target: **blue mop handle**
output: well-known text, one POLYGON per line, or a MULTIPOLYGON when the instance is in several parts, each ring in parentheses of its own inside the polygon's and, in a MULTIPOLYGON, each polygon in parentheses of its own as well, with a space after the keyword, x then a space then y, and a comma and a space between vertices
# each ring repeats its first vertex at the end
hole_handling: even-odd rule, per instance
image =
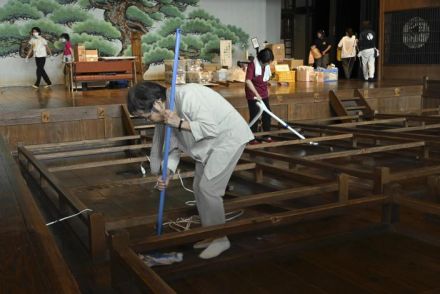
MULTIPOLYGON (((171 89, 169 105, 169 110, 172 111, 174 110, 175 98, 176 83, 178 66, 179 59, 180 41, 181 32, 179 28, 176 31, 176 39, 174 57, 173 69, 171 89)), ((162 177, 163 181, 166 181, 167 177, 169 151, 170 147, 171 127, 166 125, 165 136, 165 142, 164 155, 162 169, 162 177)), ((157 235, 161 235, 162 231, 163 218, 163 214, 165 202, 166 189, 161 191, 160 196, 159 206, 157 218, 157 235)))

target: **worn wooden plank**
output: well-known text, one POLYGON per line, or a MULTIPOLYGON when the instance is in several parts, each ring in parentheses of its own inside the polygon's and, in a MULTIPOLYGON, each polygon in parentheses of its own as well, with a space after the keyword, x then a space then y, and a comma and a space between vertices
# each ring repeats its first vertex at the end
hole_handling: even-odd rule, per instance
POLYGON ((41 123, 42 112, 49 112, 49 122, 54 123, 72 121, 89 120, 98 119, 98 114, 97 109, 102 107, 105 111, 107 116, 112 117, 121 117, 120 104, 115 104, 113 105, 92 106, 72 107, 59 108, 51 110, 39 109, 2 113, 0 120, 0 125, 7 126, 5 125, 37 124, 41 123))
POLYGON ((364 121, 345 123, 337 124, 333 124, 330 126, 343 127, 353 127, 366 125, 377 124, 388 124, 401 123, 406 121, 406 119, 404 118, 393 118, 391 119, 384 119, 378 120, 364 121))
POLYGON ((127 164, 144 162, 148 160, 147 159, 144 155, 140 157, 126 158, 102 161, 82 163, 70 165, 61 166, 53 167, 49 167, 48 170, 50 172, 55 172, 68 171, 82 169, 111 166, 127 164))
POLYGON ((125 232, 118 232, 111 235, 112 251, 112 258, 111 262, 112 270, 112 283, 114 287, 124 286, 118 283, 129 282, 121 280, 120 274, 126 275, 130 277, 134 277, 136 283, 142 288, 147 288, 146 291, 151 291, 152 293, 169 294, 174 294, 176 293, 154 270, 149 267, 138 257, 136 253, 128 247, 129 245, 128 234, 125 232))
POLYGON ((83 147, 100 146, 106 144, 110 144, 130 140, 140 139, 142 137, 139 135, 132 135, 134 136, 129 136, 115 137, 103 139, 86 140, 66 142, 54 143, 43 144, 31 145, 26 145, 26 148, 34 153, 54 152, 58 150, 63 150, 63 148, 73 147, 77 147, 79 148, 83 147))
POLYGON ((421 142, 405 143, 388 145, 384 146, 370 147, 344 151, 334 152, 325 154, 321 154, 305 156, 303 158, 307 160, 319 160, 344 157, 368 154, 398 150, 413 148, 421 147, 425 146, 425 142, 421 142))
POLYGON ((346 167, 323 162, 317 162, 308 160, 298 157, 294 157, 283 154, 278 154, 278 153, 256 150, 246 150, 246 152, 252 155, 265 157, 283 161, 291 163, 296 164, 318 168, 325 169, 332 171, 342 172, 358 177, 368 179, 372 179, 374 178, 373 174, 364 170, 346 167))
MULTIPOLYGON (((334 182, 317 185, 292 188, 278 191, 257 194, 249 196, 243 196, 232 200, 226 201, 224 203, 225 210, 231 210, 244 208, 257 205, 283 201, 283 200, 301 198, 326 193, 338 191, 338 184, 334 182)), ((129 227, 154 223, 156 220, 156 215, 152 215, 148 216, 143 216, 111 222, 106 224, 107 230, 112 230, 129 227)), ((170 211, 169 214, 175 215, 176 213, 184 213, 194 211, 191 209, 170 211)))
POLYGON ((308 144, 314 142, 321 142, 337 140, 349 139, 353 137, 353 134, 341 134, 339 135, 326 136, 320 137, 316 137, 304 139, 300 139, 283 141, 277 142, 267 143, 256 145, 248 145, 245 149, 250 150, 265 148, 275 147, 286 146, 304 144, 308 144))
POLYGON ((438 203, 431 202, 414 199, 407 196, 399 195, 394 195, 393 198, 393 202, 402 206, 404 206, 425 213, 433 214, 439 216, 440 216, 440 204, 438 203))
POLYGON ((383 131, 390 132, 402 132, 400 133, 406 132, 421 131, 425 130, 436 129, 440 128, 440 124, 429 124, 431 125, 427 125, 408 127, 399 128, 391 129, 387 129, 383 131))
POLYGON ((19 156, 25 157, 29 161, 31 165, 35 167, 42 176, 51 186, 59 195, 59 197, 63 197, 67 200, 69 205, 77 212, 81 211, 87 208, 77 197, 73 195, 66 189, 64 187, 59 180, 59 179, 49 172, 49 170, 35 158, 33 154, 31 154, 25 147, 21 146, 18 148, 19 156))
POLYGON ((35 155, 38 160, 44 160, 60 158, 64 158, 84 156, 120 152, 130 150, 137 150, 142 149, 151 148, 152 144, 151 143, 147 144, 125 145, 124 146, 108 147, 94 149, 82 150, 70 151, 51 153, 35 155))
POLYGON ((257 230, 273 226, 277 226, 318 217, 328 214, 334 213, 339 209, 347 208, 357 206, 380 204, 387 200, 387 196, 372 196, 348 201, 344 203, 334 203, 319 206, 263 216, 248 218, 227 223, 223 225, 218 225, 206 227, 199 227, 187 231, 175 233, 170 233, 160 236, 155 236, 147 237, 142 240, 134 242, 131 247, 137 252, 141 252, 151 250, 158 248, 170 247, 190 242, 193 242, 212 237, 236 234, 251 230, 257 230))
POLYGON ((419 168, 405 171, 400 171, 391 173, 388 178, 388 182, 401 181, 403 181, 416 178, 424 177, 436 174, 440 174, 440 165, 435 165, 437 166, 432 166, 419 168))
MULTIPOLYGON (((80 193, 84 191, 87 191, 103 189, 108 189, 120 187, 127 187, 135 185, 139 185, 151 183, 155 183, 157 180, 157 176, 148 176, 146 177, 142 177, 131 179, 115 180, 110 183, 100 184, 94 185, 80 186, 73 189, 76 192, 80 193)), ((169 180, 179 180, 179 175, 183 179, 194 177, 194 171, 188 171, 186 172, 179 172, 179 174, 174 174, 169 180)), ((240 171, 251 170, 256 167, 256 163, 246 163, 242 164, 238 164, 233 171, 240 171)))

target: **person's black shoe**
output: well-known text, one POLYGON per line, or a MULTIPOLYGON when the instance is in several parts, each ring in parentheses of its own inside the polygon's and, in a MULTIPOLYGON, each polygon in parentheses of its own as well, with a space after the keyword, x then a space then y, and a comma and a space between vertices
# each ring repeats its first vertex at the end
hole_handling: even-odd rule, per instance
POLYGON ((375 79, 374 78, 370 78, 369 77, 368 82, 375 82, 375 79))

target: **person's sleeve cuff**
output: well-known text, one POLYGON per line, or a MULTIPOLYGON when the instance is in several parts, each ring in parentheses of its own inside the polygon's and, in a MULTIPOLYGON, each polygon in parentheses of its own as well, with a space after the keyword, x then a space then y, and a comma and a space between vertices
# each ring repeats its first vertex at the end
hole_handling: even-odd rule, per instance
POLYGON ((196 142, 197 142, 203 139, 204 138, 202 130, 199 122, 195 121, 189 121, 190 128, 196 142))

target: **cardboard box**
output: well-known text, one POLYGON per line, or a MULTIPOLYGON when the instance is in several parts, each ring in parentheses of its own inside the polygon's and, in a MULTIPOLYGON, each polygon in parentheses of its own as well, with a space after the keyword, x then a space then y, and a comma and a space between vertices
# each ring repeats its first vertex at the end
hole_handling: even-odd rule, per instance
POLYGON ((274 55, 274 60, 277 61, 283 61, 285 58, 285 47, 283 43, 276 43, 272 44, 269 44, 265 47, 271 49, 274 55))
POLYGON ((276 72, 275 75, 275 80, 280 83, 294 83, 295 81, 295 71, 285 71, 281 72, 276 72))
POLYGON ((203 67, 205 71, 209 71, 213 72, 217 70, 221 69, 221 65, 217 63, 203 63, 203 67))
POLYGON ((74 46, 74 57, 75 61, 86 61, 86 51, 85 46, 81 44, 78 44, 74 46))
POLYGON ((284 59, 283 61, 279 61, 278 64, 287 64, 289 66, 290 70, 294 70, 295 69, 299 66, 303 66, 303 60, 295 59, 284 59))
POLYGON ((297 81, 301 81, 306 82, 314 81, 315 76, 315 72, 313 67, 307 66, 298 66, 296 70, 296 77, 297 81))
POLYGON ((92 50, 85 50, 85 58, 87 62, 91 62, 98 61, 98 50, 96 49, 92 50))

